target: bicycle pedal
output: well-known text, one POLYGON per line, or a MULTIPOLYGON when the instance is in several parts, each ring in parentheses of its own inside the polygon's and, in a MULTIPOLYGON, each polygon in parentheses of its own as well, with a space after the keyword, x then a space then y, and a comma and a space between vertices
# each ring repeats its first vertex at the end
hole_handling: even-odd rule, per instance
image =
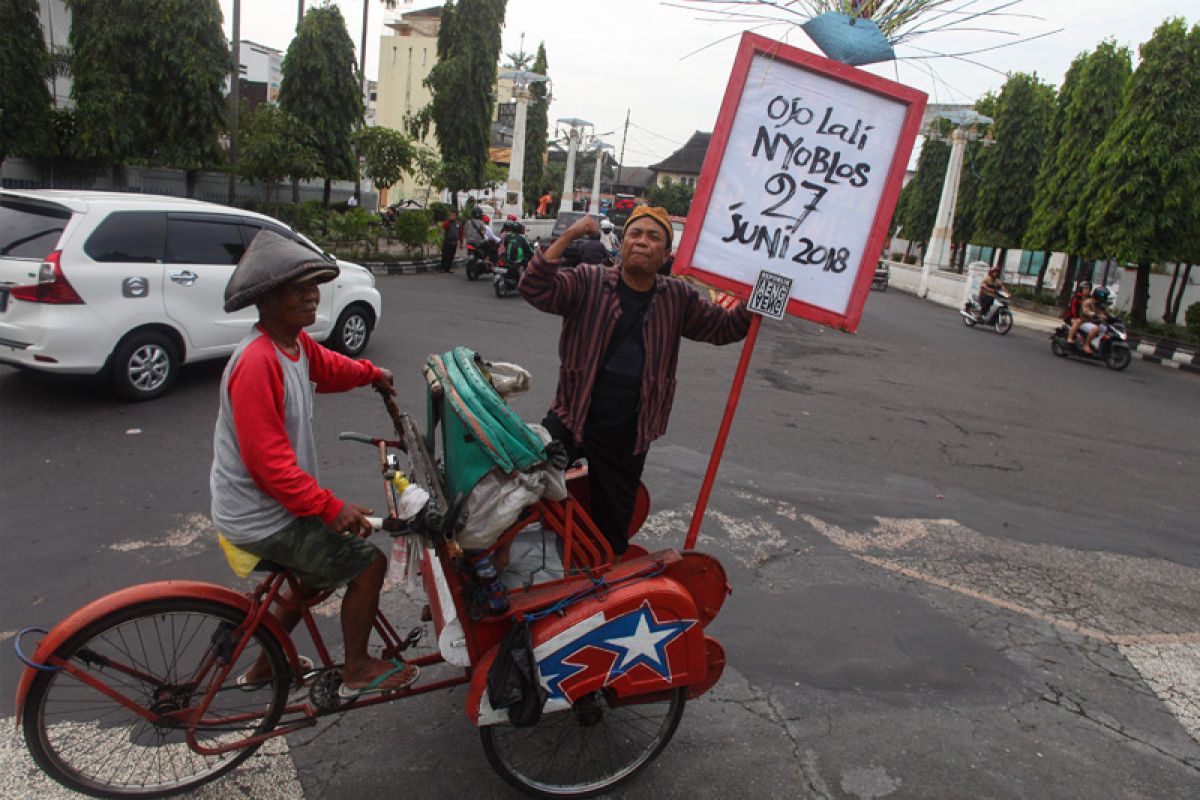
POLYGON ((319 673, 313 679, 309 688, 309 699, 315 706, 324 711, 335 711, 347 705, 347 701, 339 697, 338 690, 342 683, 340 668, 329 668, 315 671, 319 673))

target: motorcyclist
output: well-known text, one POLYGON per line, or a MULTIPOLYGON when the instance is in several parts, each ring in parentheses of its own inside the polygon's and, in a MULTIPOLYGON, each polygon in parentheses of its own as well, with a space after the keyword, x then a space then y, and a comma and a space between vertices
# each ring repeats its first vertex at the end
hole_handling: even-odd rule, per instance
POLYGON ((619 243, 615 232, 615 228, 611 220, 606 218, 600 221, 600 242, 614 259, 619 251, 619 243))
POLYGON ((465 240, 468 245, 473 246, 481 256, 494 262, 496 255, 499 239, 487 223, 481 207, 475 206, 472 211, 472 215, 465 227, 465 240))
POLYGON ((980 285, 979 296, 980 312, 979 316, 980 320, 986 320, 994 302, 1000 291, 1005 290, 1005 286, 1001 279, 1001 266, 995 266, 990 269, 980 285))
POLYGON ((1082 312, 1082 307, 1086 299, 1090 296, 1092 288, 1090 281, 1085 280, 1079 283, 1076 291, 1073 295, 1067 309, 1064 313, 1063 320, 1069 324, 1068 342, 1074 342, 1083 321, 1082 312))
POLYGON ((505 260, 511 270, 515 269, 519 275, 532 256, 533 249, 525 235, 525 227, 519 222, 512 222, 510 234, 506 241, 505 254, 505 260))
POLYGON ((1109 299, 1109 291, 1104 287, 1096 287, 1082 306, 1081 311, 1084 321, 1081 327, 1085 338, 1084 352, 1090 355, 1095 353, 1094 344, 1107 329, 1105 323, 1108 318, 1105 308, 1109 299))

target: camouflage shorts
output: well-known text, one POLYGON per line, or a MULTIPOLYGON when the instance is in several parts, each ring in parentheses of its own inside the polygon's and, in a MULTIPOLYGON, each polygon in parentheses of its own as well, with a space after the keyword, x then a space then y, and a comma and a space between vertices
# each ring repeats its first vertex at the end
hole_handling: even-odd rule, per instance
POLYGON ((336 533, 318 517, 310 516, 296 519, 279 531, 263 540, 237 545, 255 556, 287 568, 309 588, 324 590, 336 588, 349 582, 365 570, 382 555, 380 550, 362 538, 336 533))

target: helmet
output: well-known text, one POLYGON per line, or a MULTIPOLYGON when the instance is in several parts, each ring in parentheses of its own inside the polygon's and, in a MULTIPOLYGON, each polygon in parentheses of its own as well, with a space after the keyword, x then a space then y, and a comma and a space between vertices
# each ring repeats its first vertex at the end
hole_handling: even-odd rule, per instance
POLYGON ((523 224, 519 222, 512 222, 512 228, 513 232, 517 234, 525 234, 525 228, 523 224))
POLYGON ((1086 291, 1090 293, 1092 286, 1091 282, 1088 280, 1081 280, 1078 285, 1078 290, 1082 291, 1086 291))
POLYGON ((603 219, 600 223, 600 227, 603 232, 611 231, 614 227, 612 222, 608 219, 603 219))
POLYGON ((1103 305, 1108 303, 1110 296, 1109 290, 1102 286, 1092 289, 1092 296, 1095 300, 1103 305))
POLYGON ((519 217, 515 214, 511 213, 507 215, 506 219, 511 222, 515 222, 519 220, 519 217))
POLYGON ((506 220, 502 225, 501 231, 505 233, 513 231, 514 226, 516 223, 511 220, 506 220))
POLYGON ((482 219, 483 213, 482 208, 476 205, 472 210, 472 219, 482 219))
POLYGON ((489 216, 485 214, 483 214, 481 218, 484 223, 490 224, 491 221, 489 216))

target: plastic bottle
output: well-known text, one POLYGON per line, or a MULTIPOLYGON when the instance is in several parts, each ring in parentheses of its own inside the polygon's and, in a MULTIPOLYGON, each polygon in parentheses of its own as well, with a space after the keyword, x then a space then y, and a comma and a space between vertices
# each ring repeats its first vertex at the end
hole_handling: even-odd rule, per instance
POLYGON ((474 559, 473 564, 475 573, 481 587, 485 591, 487 605, 490 611, 495 614, 501 614, 508 610, 509 604, 507 592, 495 567, 489 556, 481 555, 474 559))

